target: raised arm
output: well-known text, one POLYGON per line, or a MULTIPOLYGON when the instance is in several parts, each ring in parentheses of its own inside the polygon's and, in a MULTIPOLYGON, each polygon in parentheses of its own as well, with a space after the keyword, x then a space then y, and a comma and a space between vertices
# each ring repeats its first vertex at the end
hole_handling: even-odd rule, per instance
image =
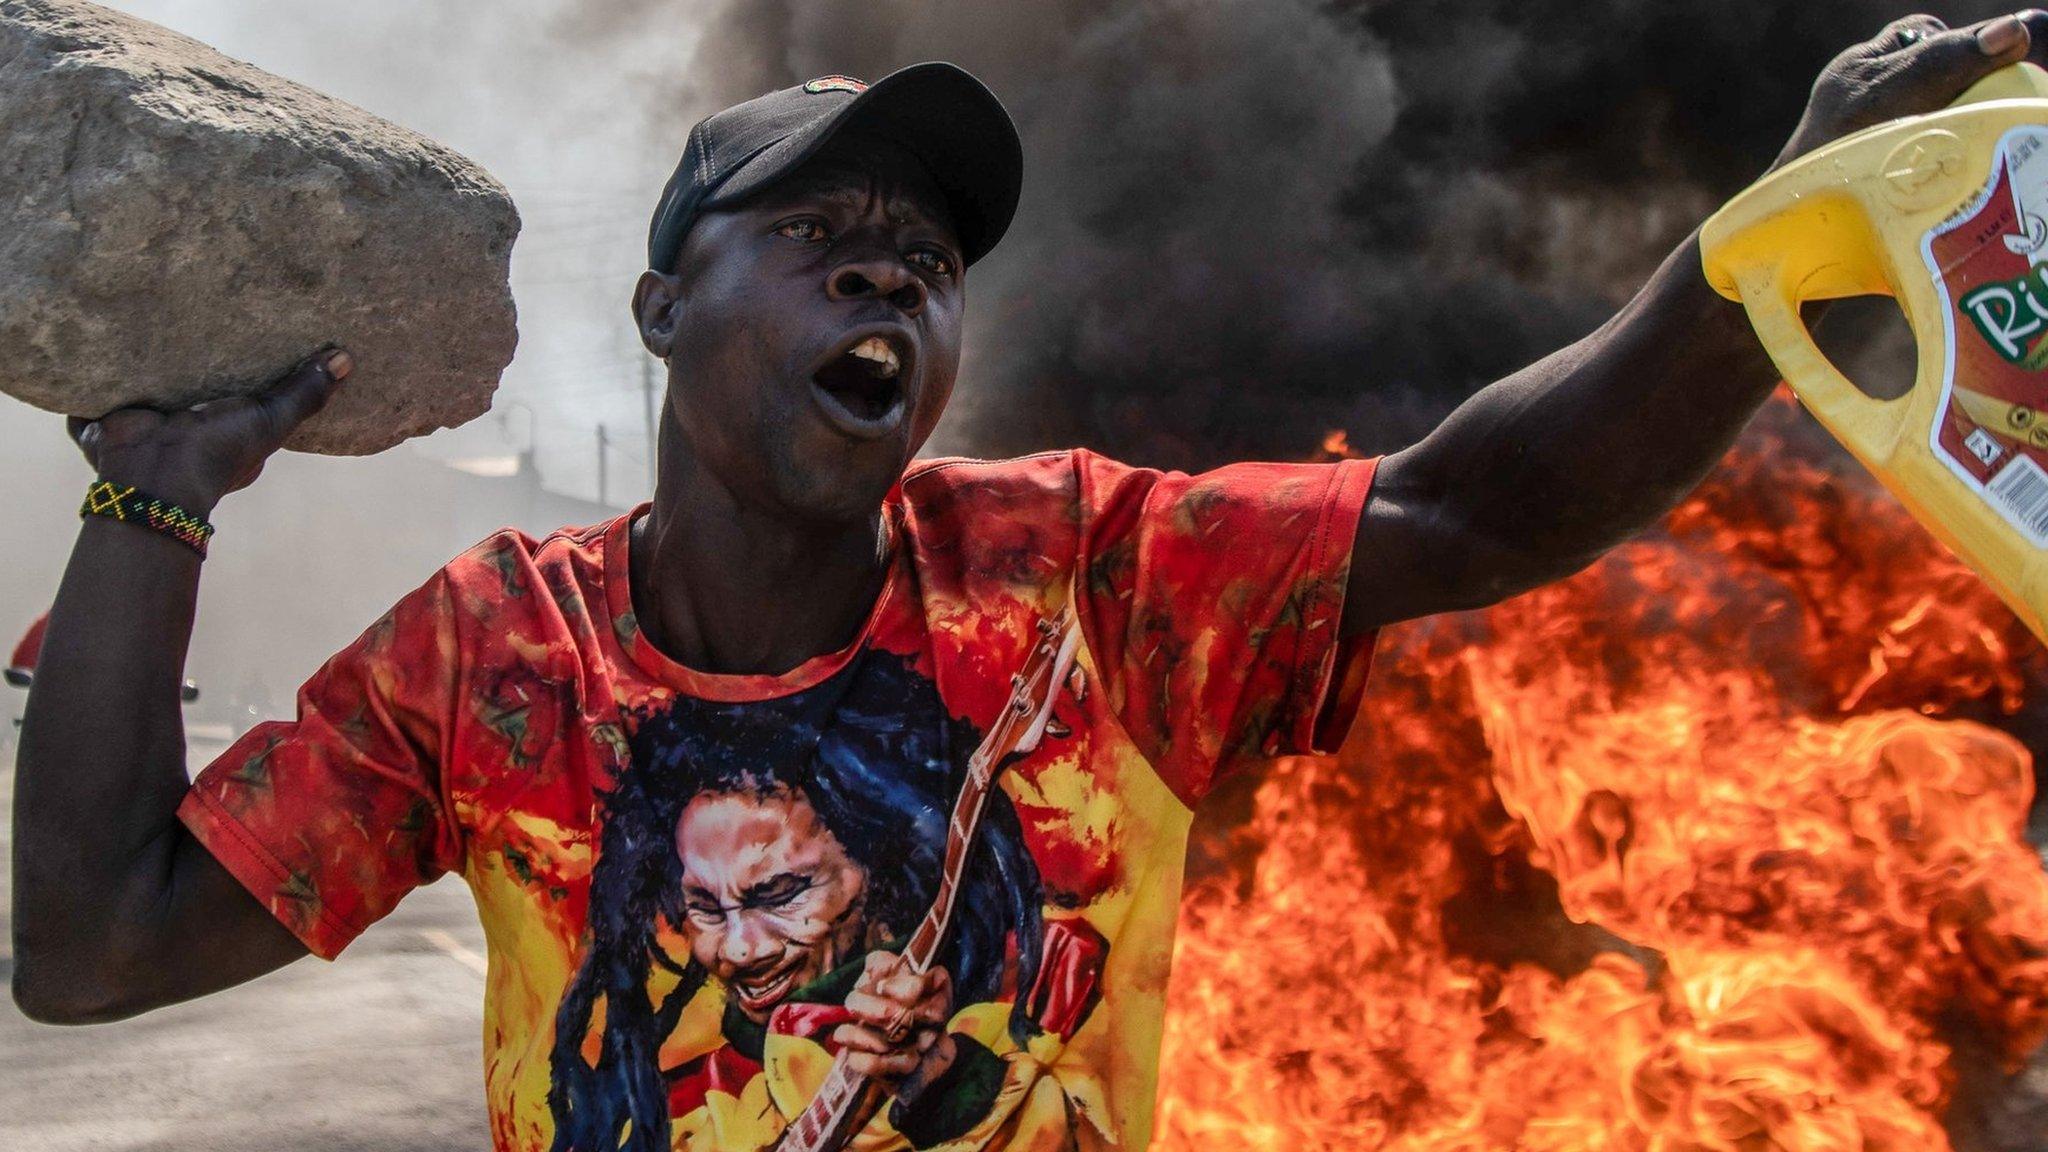
MULTIPOLYGON (((24 720, 16 768, 13 855, 14 998, 29 1017, 54 1024, 110 1020, 238 984, 304 955, 306 949, 186 831, 175 815, 188 787, 179 693, 199 582, 201 559, 183 544, 134 524, 90 516, 83 525, 53 606, 24 720)), ((91 424, 73 421, 81 448, 100 475, 206 516, 223 495, 249 483, 294 426, 320 408, 350 366, 345 352, 312 358, 262 398, 224 401, 176 414, 126 408, 91 424)))
MULTIPOLYGON (((1635 298, 1591 335, 1476 393, 1421 442, 1381 462, 1349 577, 1344 626, 1351 633, 1430 613, 1483 606, 1577 571, 1675 506, 1718 460, 1779 379, 1738 305, 1716 295, 1704 280, 1696 234, 1669 256, 1635 298)), ((1953 31, 1927 15, 1903 18, 1835 58, 1819 77, 1801 123, 1778 160, 1780 164, 1851 131, 1902 116, 1938 110, 1990 72, 2048 47, 2048 13, 2033 10, 1953 31)))

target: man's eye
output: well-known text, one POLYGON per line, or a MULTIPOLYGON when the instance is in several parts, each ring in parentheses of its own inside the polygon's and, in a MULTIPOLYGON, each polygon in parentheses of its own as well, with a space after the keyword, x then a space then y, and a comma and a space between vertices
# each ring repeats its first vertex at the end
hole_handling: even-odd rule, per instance
POLYGON ((828 233, 822 224, 816 220, 805 219, 788 222, 777 229, 778 234, 802 242, 822 241, 828 238, 828 233))
POLYGON ((909 254, 908 259, 917 266, 936 275, 951 276, 954 271, 952 260, 943 254, 929 250, 918 250, 909 254))
POLYGON ((792 879, 757 891, 751 894, 746 902, 748 907, 759 909, 770 909, 788 904, 809 890, 813 886, 808 880, 792 879))

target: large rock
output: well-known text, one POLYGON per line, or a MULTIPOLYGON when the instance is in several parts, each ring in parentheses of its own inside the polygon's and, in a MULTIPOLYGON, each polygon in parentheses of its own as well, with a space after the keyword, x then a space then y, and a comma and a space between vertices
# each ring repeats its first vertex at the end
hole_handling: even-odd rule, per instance
POLYGON ((327 341, 348 345, 359 366, 325 411, 298 430, 287 447, 333 454, 365 454, 482 414, 517 342, 507 266, 519 219, 503 187, 477 165, 432 141, 153 24, 90 4, 49 0, 0 0, 0 340, 0 390, 46 409, 91 417, 130 403, 172 407, 260 389, 327 341))

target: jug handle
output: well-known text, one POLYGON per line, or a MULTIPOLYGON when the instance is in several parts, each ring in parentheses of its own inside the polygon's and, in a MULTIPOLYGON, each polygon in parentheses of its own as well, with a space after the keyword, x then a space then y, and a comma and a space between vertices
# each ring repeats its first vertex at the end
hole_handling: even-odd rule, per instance
MULTIPOLYGON (((1938 303, 1901 288, 1872 224, 1867 201, 1876 172, 1853 170, 1876 167, 1880 153, 1853 145, 1856 138, 1899 135, 1903 122, 1890 122, 1829 145, 1739 195, 1705 224, 1700 237, 1704 269, 1717 292, 1742 302, 1755 330, 1785 377, 1798 379, 1801 402, 1854 453, 1868 462, 1888 459, 1911 412, 1911 398, 1929 396, 1944 368, 1942 333, 1922 331, 1925 325, 1940 326, 1938 303), (1805 301, 1883 294, 1896 300, 1914 333, 1919 359, 1913 391, 1897 399, 1881 400, 1862 391, 1828 359, 1814 341, 1798 310, 1805 301)), ((1963 92, 1950 107, 2007 99, 2048 99, 2048 72, 2025 62, 1994 71, 1963 92)))
POLYGON ((1751 193, 1709 222, 1700 237, 1708 276, 1720 292, 1741 302, 1760 340, 1787 381, 1795 381, 1801 403, 1855 454, 1868 462, 1887 460, 1910 414, 1909 399, 1930 385, 1939 387, 1940 359, 1920 355, 1913 392, 1887 401, 1869 395, 1842 373, 1816 344, 1799 310, 1808 301, 1883 294, 1897 300, 1922 350, 1930 346, 1914 315, 1920 310, 1902 296, 1872 231, 1868 213, 1860 197, 1833 172, 1792 175, 1796 183, 1765 200, 1751 193))
MULTIPOLYGON (((1817 345, 1799 308, 1808 301, 1843 297, 1841 291, 1809 290, 1841 269, 1819 269, 1781 260, 1772 270, 1772 283, 1761 292, 1745 293, 1743 301, 1752 323, 1783 375, 1800 380, 1799 401, 1855 454, 1868 462, 1889 459, 1911 414, 1911 399, 1941 385, 1942 358, 1920 355, 1912 390, 1889 400, 1871 396, 1844 374, 1817 345)), ((1911 313, 1883 268, 1868 269, 1886 281, 1884 293, 1859 293, 1855 295, 1890 295, 1907 313, 1917 349, 1928 347, 1927 338, 1910 319, 1911 313)), ((1937 331, 1931 338, 1939 346, 1943 336, 1937 331)))

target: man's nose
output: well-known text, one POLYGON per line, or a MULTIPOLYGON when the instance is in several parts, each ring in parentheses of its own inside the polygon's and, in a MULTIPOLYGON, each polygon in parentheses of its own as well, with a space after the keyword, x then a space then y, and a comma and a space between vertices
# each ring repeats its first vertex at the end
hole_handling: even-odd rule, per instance
POLYGON ((734 969, 743 970, 773 953, 777 945, 771 934, 757 918, 742 911, 728 915, 719 949, 721 958, 734 969))
POLYGON ((927 287, 914 270, 898 257, 880 254, 849 261, 834 268, 828 276, 827 293, 833 300, 885 299, 907 317, 917 317, 927 302, 927 287))

